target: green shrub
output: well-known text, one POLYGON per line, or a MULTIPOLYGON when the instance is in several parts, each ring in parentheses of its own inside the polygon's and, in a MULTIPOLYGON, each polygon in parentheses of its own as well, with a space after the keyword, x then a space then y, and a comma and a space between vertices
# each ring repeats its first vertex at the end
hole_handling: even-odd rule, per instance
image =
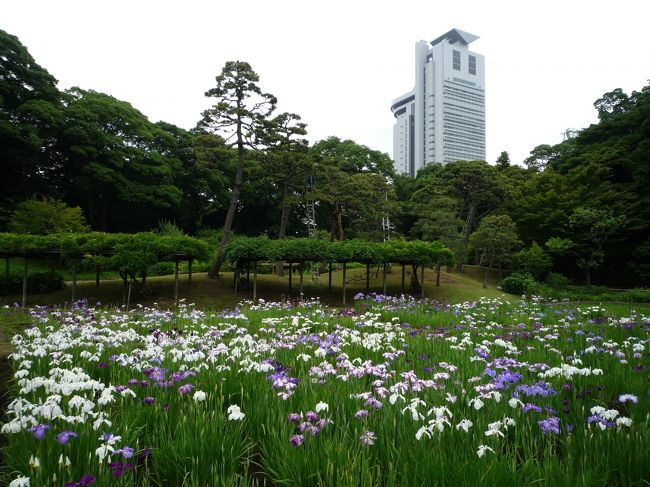
MULTIPOLYGON (((174 274, 175 270, 175 263, 171 262, 159 262, 147 268, 147 275, 152 276, 158 276, 169 275, 174 274)), ((183 264, 181 262, 181 267, 183 264)))
MULTIPOLYGON (((44 293, 59 290, 65 288, 63 277, 60 273, 47 271, 28 273, 27 284, 27 289, 29 294, 38 293, 44 293)), ((0 295, 18 294, 22 293, 23 280, 21 274, 10 274, 8 278, 3 274, 0 278, 0 295)))
POLYGON ((500 284, 500 288, 505 292, 516 295, 530 294, 534 292, 537 286, 537 283, 532 275, 528 273, 514 273, 503 279, 500 284))
POLYGON ((538 281, 542 281, 547 274, 553 263, 551 257, 536 243, 534 241, 530 248, 520 251, 517 255, 523 270, 530 274, 538 281))
POLYGON ((18 204, 15 211, 10 220, 8 227, 8 231, 19 234, 46 235, 57 233, 75 233, 88 231, 81 207, 68 207, 64 202, 48 197, 41 199, 32 198, 18 204))
POLYGON ((550 272, 545 280, 545 284, 552 288, 558 289, 566 287, 569 283, 569 279, 565 276, 559 273, 550 272))

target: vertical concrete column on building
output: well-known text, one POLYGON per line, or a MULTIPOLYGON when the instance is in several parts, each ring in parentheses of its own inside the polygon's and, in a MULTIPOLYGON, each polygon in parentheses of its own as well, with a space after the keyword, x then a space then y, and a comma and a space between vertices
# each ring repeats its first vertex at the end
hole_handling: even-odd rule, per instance
POLYGON ((414 128, 415 126, 414 142, 415 172, 423 166, 424 158, 424 114, 425 101, 424 98, 424 68, 427 58, 429 50, 427 41, 417 41, 415 49, 415 90, 414 88, 415 101, 414 128))

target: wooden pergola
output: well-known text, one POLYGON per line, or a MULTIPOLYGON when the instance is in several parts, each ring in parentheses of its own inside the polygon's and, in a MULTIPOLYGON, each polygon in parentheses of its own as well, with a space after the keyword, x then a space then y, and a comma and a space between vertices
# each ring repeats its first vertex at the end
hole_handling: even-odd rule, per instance
MULTIPOLYGON (((23 259, 22 278, 22 299, 21 303, 22 307, 26 307, 28 288, 28 278, 29 260, 56 260, 61 261, 64 257, 63 252, 59 249, 53 249, 49 250, 39 250, 35 251, 19 250, 10 250, 0 251, 0 258, 5 258, 5 272, 7 279, 9 279, 10 269, 10 259, 15 258, 23 259)), ((174 282, 174 302, 178 304, 179 284, 179 264, 184 261, 188 262, 188 283, 192 284, 192 264, 195 257, 182 253, 173 253, 168 260, 175 263, 174 282)), ((65 256, 65 259, 73 261, 72 270, 71 301, 75 301, 77 289, 77 274, 79 262, 84 258, 88 256, 96 257, 100 256, 105 257, 111 257, 115 255, 115 251, 111 250, 105 250, 75 257, 65 256)), ((95 265, 95 279, 96 287, 99 287, 100 279, 100 265, 95 265)))

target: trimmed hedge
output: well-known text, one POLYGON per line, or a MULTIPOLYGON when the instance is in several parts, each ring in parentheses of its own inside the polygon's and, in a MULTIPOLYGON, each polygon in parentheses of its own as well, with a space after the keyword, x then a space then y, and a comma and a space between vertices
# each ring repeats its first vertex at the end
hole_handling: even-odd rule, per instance
POLYGON ((114 234, 93 232, 81 234, 59 234, 44 236, 0 233, 0 252, 11 253, 23 253, 28 257, 50 252, 67 260, 83 260, 89 263, 95 263, 106 269, 118 270, 125 275, 146 275, 147 269, 160 262, 173 262, 177 260, 204 260, 211 257, 207 243, 195 238, 184 236, 163 236, 148 232, 132 234, 114 234))
POLYGON ((454 253, 439 242, 394 240, 384 243, 371 242, 359 240, 350 240, 339 242, 333 242, 304 238, 276 240, 271 240, 265 237, 238 237, 227 246, 224 254, 226 259, 238 265, 264 260, 269 261, 282 261, 298 263, 307 261, 318 262, 335 262, 390 263, 431 265, 436 264, 453 265, 454 253))
MULTIPOLYGON (((31 293, 44 293, 59 290, 65 288, 63 277, 60 273, 47 271, 29 272, 27 278, 27 286, 31 293)), ((3 274, 0 278, 0 295, 21 294, 23 285, 23 277, 19 274, 11 273, 8 278, 3 274)))

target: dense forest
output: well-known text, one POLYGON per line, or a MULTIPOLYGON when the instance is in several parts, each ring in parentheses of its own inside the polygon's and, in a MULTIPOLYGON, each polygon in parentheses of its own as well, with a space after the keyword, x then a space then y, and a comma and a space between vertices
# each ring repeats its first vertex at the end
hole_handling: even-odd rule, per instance
POLYGON ((390 156, 349 140, 331 136, 310 146, 305 138, 308 126, 296 113, 275 114, 276 98, 258 88, 258 77, 246 62, 228 62, 206 94, 215 104, 197 117, 196 127, 189 131, 166 122, 153 122, 127 102, 87 88, 58 89, 56 79, 39 65, 16 37, 0 30, 0 231, 17 231, 17 215, 36 202, 79 211, 90 229, 107 232, 149 231, 169 222, 191 236, 218 230, 224 243, 231 234, 279 238, 308 235, 306 202, 314 200, 320 238, 335 240, 355 238, 380 241, 385 237, 388 216, 391 236, 440 241, 455 252, 458 267, 470 263, 541 272, 538 278, 553 268, 577 280, 627 287, 649 284, 650 275, 650 85, 628 95, 617 88, 594 102, 600 121, 586 128, 568 133, 561 144, 536 146, 522 165, 512 164, 505 150, 496 161, 464 161, 426 166, 414 179, 394 173, 390 156))

